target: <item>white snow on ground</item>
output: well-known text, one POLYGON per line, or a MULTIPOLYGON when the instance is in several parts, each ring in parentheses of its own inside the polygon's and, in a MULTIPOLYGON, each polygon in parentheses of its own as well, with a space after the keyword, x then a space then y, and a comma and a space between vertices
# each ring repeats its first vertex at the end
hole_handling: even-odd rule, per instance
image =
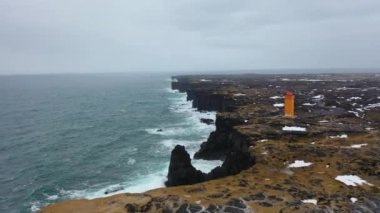
POLYGON ((274 96, 270 97, 270 99, 282 99, 284 97, 280 96, 274 96))
POLYGON ((306 199, 304 200, 300 200, 304 203, 308 203, 312 204, 317 205, 317 200, 315 199, 306 199))
POLYGON ((360 100, 363 98, 359 97, 351 97, 346 100, 348 101, 356 100, 360 100))
POLYGON ((312 163, 303 161, 304 160, 295 160, 295 162, 289 165, 288 168, 294 168, 307 167, 311 165, 312 165, 312 163))
POLYGON ((360 117, 358 112, 354 111, 348 111, 349 113, 353 113, 356 117, 360 117))
POLYGON ((326 120, 323 120, 319 121, 319 123, 328 123, 330 121, 326 120))
POLYGON ((276 103, 272 105, 275 107, 284 107, 284 104, 282 103, 276 103))
POLYGON ((367 144, 355 144, 350 146, 352 147, 350 148, 360 148, 364 146, 367 146, 367 144))
POLYGON ((298 81, 302 81, 313 82, 318 82, 323 81, 325 80, 315 79, 298 79, 298 81))
POLYGON ((355 203, 359 200, 357 198, 353 197, 350 198, 350 199, 352 203, 355 203))
POLYGON ((333 139, 339 138, 342 139, 344 138, 348 138, 348 135, 346 134, 341 134, 343 135, 331 136, 329 137, 333 139))
POLYGON ((201 82, 211 82, 211 80, 204 79, 200 79, 201 82))
POLYGON ((370 104, 363 108, 366 110, 372 109, 373 108, 380 107, 380 103, 376 103, 374 104, 370 104))
POLYGON ((360 108, 356 108, 357 111, 364 112, 364 110, 360 108))
POLYGON ((241 93, 237 93, 232 96, 238 97, 242 96, 246 96, 246 94, 241 93))
POLYGON ((372 184, 371 184, 366 181, 355 175, 342 175, 337 177, 334 179, 344 183, 345 184, 349 186, 356 186, 366 184, 372 186, 372 184))
POLYGON ((267 139, 262 139, 257 142, 261 142, 259 143, 270 141, 267 139))
POLYGON ((357 88, 353 88, 345 87, 346 86, 339 88, 335 89, 338 90, 350 90, 359 89, 357 88))
POLYGON ((324 96, 322 95, 318 95, 311 98, 315 99, 324 99, 324 96))
POLYGON ((315 106, 317 104, 313 103, 314 104, 310 103, 305 103, 301 105, 308 106, 315 106))
POLYGON ((306 132, 306 128, 302 127, 290 126, 286 126, 282 128, 283 131, 287 131, 302 132, 306 132))

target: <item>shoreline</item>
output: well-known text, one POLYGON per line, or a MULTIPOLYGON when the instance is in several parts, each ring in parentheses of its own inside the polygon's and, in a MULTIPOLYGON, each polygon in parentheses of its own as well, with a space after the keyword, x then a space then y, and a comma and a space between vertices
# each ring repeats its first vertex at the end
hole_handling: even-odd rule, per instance
MULTIPOLYGON (((42 212, 123 212, 146 211, 156 212, 181 210, 205 210, 215 212, 222 210, 270 212, 300 212, 316 210, 327 211, 349 211, 375 208, 370 203, 380 204, 380 160, 377 154, 380 149, 378 125, 379 121, 379 109, 375 104, 379 102, 378 91, 379 76, 368 75, 336 75, 328 76, 324 75, 272 75, 262 76, 258 75, 200 76, 174 76, 178 79, 177 86, 182 90, 189 91, 188 98, 193 100, 193 105, 200 110, 213 109, 219 110, 216 135, 226 133, 226 127, 247 136, 249 140, 241 142, 249 147, 249 155, 255 157, 255 163, 247 169, 226 177, 190 185, 155 189, 139 194, 121 194, 99 199, 66 201, 46 207, 42 212), (285 120, 281 117, 282 109, 272 105, 280 101, 272 97, 280 96, 286 87, 296 88, 297 119, 285 120), (294 126, 304 126, 307 130, 307 134, 297 134, 293 132, 285 132, 280 129, 285 125, 294 126), (360 183, 350 186, 337 180, 354 176, 360 179, 360 183), (351 97, 356 97, 364 93, 361 99, 355 98, 362 108, 354 107, 351 97), (308 166, 301 165, 300 160, 308 166), (346 88, 357 88, 355 91, 346 88), (344 95, 345 99, 337 98, 344 95)), ((220 158, 230 146, 225 147, 221 146, 225 141, 211 133, 208 141, 202 145, 203 157, 220 158), (215 154, 215 147, 221 152, 215 154)), ((233 138, 232 144, 237 140, 233 138)))

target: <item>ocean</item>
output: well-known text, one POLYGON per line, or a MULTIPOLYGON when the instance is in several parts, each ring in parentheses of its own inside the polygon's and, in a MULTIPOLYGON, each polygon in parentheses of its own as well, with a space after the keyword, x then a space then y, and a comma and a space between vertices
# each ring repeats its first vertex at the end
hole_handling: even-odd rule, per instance
MULTIPOLYGON (((186 94, 171 90, 170 74, 113 74, 77 74, 0 76, 0 212, 34 212, 49 204, 69 199, 86 198, 91 199, 124 192, 140 192, 164 186, 170 159, 170 153, 176 144, 185 145, 191 156, 197 151, 201 142, 206 140, 210 132, 214 130, 215 126, 201 123, 200 118, 215 118, 216 112, 197 112, 186 99, 186 94)), ((216 166, 221 165, 222 161, 213 161, 193 160, 195 167, 207 173, 216 166)))

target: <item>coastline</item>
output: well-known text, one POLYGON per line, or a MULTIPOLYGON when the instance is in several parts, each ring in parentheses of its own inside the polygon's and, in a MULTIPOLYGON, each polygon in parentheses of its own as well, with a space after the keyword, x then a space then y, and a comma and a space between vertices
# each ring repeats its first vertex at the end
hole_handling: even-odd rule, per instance
MULTIPOLYGON (((154 212, 182 210, 206 210, 213 213, 222 210, 270 212, 277 212, 281 210, 285 212, 318 210, 347 211, 371 208, 370 203, 380 203, 379 157, 376 153, 379 149, 379 133, 375 124, 378 122, 378 108, 370 106, 375 103, 365 103, 369 110, 364 112, 367 117, 361 118, 350 112, 345 104, 336 106, 331 103, 336 95, 328 92, 329 88, 340 93, 345 92, 350 85, 357 85, 362 93, 374 94, 360 87, 375 85, 379 82, 379 78, 372 78, 365 75, 354 78, 350 75, 335 75, 325 78, 321 75, 294 75, 268 76, 259 75, 243 76, 181 76, 175 84, 179 91, 187 91, 188 99, 193 100, 193 106, 199 110, 219 110, 216 126, 224 134, 232 129, 250 138, 242 144, 248 145, 250 156, 255 157, 256 161, 252 167, 238 172, 230 176, 192 185, 156 189, 140 194, 121 194, 99 199, 66 201, 49 206, 41 212, 119 212, 150 211, 154 212), (306 93, 298 95, 299 117, 291 121, 282 119, 280 109, 271 105, 280 101, 272 97, 281 96, 281 91, 290 86, 306 93), (355 186, 347 186, 335 178, 345 174, 358 175, 370 184, 359 184, 355 186), (305 125, 308 130, 307 135, 283 132, 281 128, 287 125, 305 125), (304 160, 312 164, 299 168, 289 167, 298 160, 304 160), (326 100, 311 99, 313 106, 303 105, 309 101, 308 96, 316 97, 322 93, 326 100), (347 138, 332 138, 344 134, 348 134, 347 138), (366 143, 359 148, 350 147, 366 143), (330 125, 341 122, 343 126, 330 125), (321 89, 321 85, 330 87, 321 89), (358 199, 354 203, 351 198, 358 199)), ((215 144, 223 144, 224 140, 219 139, 211 134, 208 141, 202 147, 200 156, 211 159, 224 159, 225 151, 230 150, 231 146, 215 146, 215 144), (219 152, 215 153, 215 147, 219 152)), ((346 93, 352 96, 352 90, 346 93)))

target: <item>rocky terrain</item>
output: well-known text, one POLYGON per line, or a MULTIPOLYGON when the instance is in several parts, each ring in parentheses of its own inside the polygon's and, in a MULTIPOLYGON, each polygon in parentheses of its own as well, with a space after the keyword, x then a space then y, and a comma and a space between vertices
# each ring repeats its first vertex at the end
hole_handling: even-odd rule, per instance
POLYGON ((210 160, 219 159, 224 161, 223 165, 206 174, 196 170, 192 165, 190 157, 183 146, 176 146, 172 153, 166 185, 171 187, 152 190, 142 194, 123 194, 91 200, 76 200, 59 203, 47 207, 41 212, 380 212, 380 135, 379 131, 380 117, 380 74, 352 74, 296 75, 250 75, 177 76, 173 77, 172 88, 188 94, 188 100, 193 101, 193 106, 202 111, 218 111, 215 123, 216 129, 202 145, 193 158, 210 160), (295 119, 284 119, 283 114, 283 94, 289 90, 295 94, 296 114, 295 119))

